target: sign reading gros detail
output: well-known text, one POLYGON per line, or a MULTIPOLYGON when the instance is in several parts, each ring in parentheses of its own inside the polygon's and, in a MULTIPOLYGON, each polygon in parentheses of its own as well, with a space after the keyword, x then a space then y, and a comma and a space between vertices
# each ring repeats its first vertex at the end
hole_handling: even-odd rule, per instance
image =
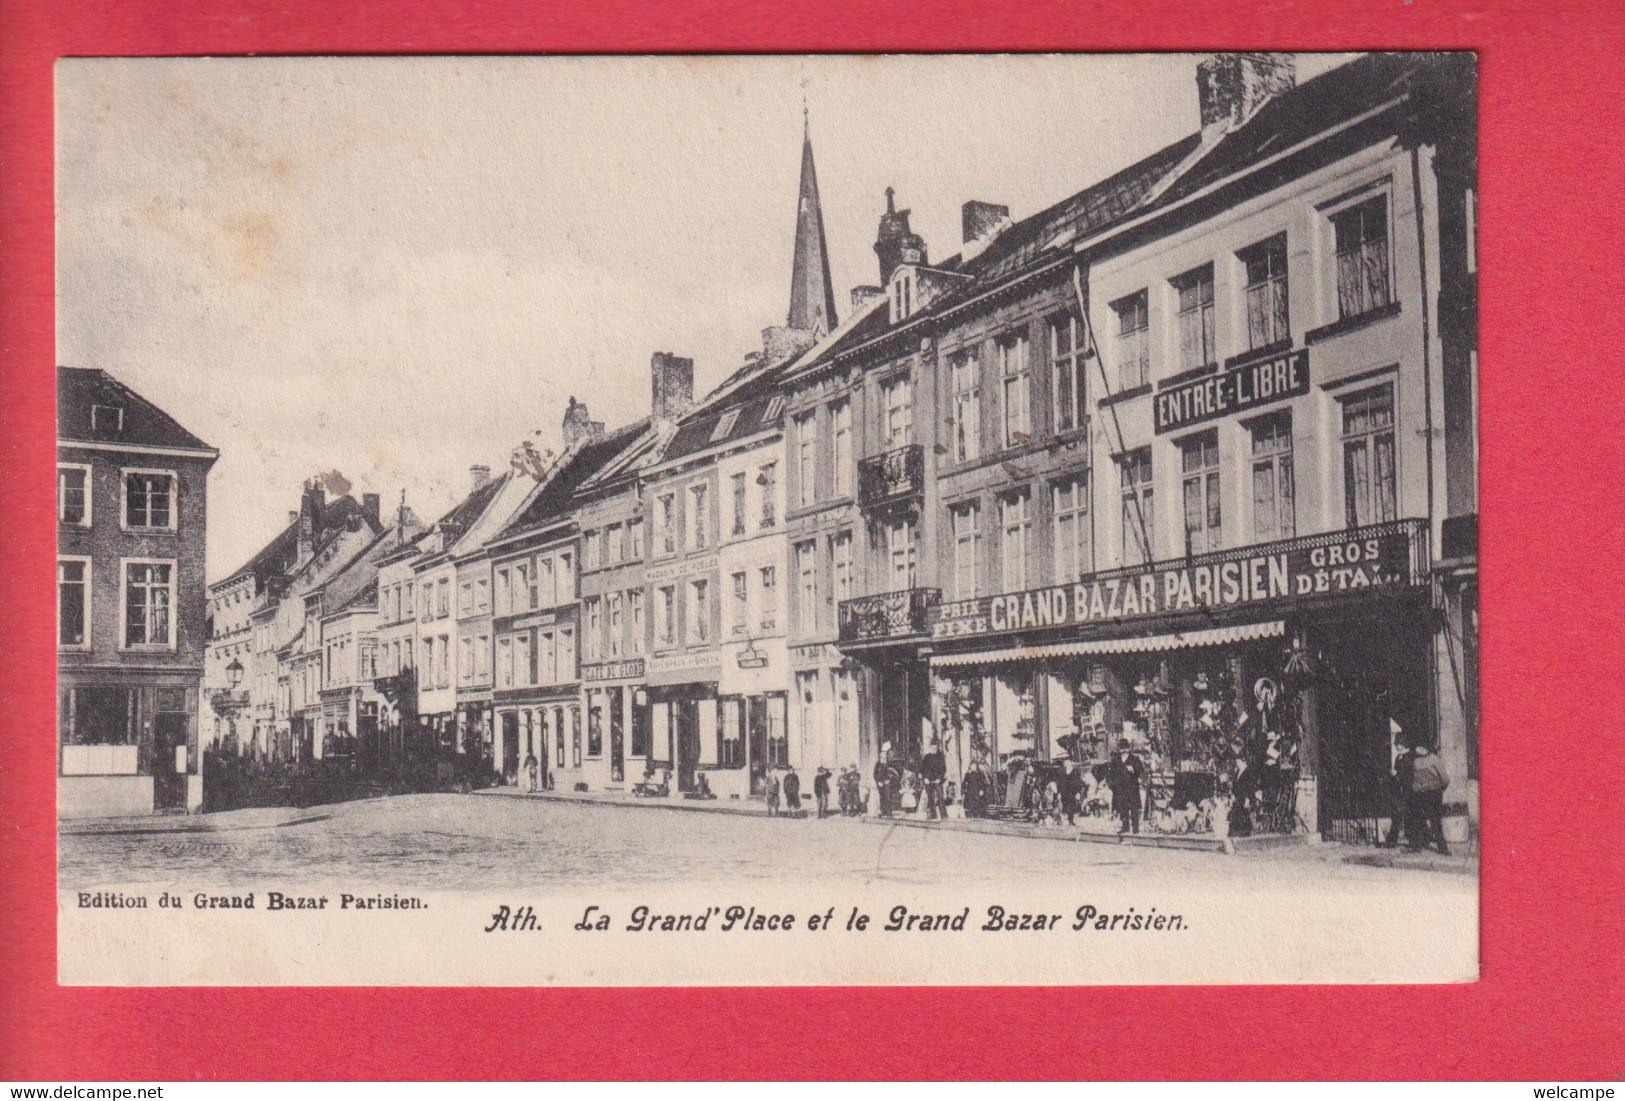
POLYGON ((1354 530, 1338 535, 1335 542, 1316 537, 1240 549, 1230 555, 1209 557, 1200 564, 1181 562, 1155 564, 1142 571, 1119 571, 1049 588, 940 604, 932 621, 932 637, 942 639, 1121 620, 1197 609, 1235 606, 1288 597, 1307 597, 1410 584, 1412 539, 1408 526, 1354 530))
POLYGON ((1173 431, 1195 423, 1242 411, 1287 397, 1306 394, 1309 386, 1308 352, 1299 350, 1236 366, 1158 391, 1154 399, 1155 427, 1157 434, 1173 431))

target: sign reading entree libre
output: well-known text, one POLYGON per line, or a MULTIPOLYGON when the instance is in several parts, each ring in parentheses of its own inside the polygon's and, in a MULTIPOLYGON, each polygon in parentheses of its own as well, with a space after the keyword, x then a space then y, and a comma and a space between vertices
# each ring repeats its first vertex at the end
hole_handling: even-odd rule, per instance
POLYGON ((1299 350, 1232 367, 1157 391, 1154 400, 1155 430, 1159 434, 1308 392, 1309 384, 1308 352, 1299 350))

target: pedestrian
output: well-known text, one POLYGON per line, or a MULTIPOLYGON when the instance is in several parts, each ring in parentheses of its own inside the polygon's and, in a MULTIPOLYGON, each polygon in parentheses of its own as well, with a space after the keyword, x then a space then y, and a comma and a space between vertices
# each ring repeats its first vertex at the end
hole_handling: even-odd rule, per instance
POLYGON ((538 762, 534 754, 528 754, 524 764, 524 768, 527 779, 528 792, 535 793, 538 789, 538 762))
POLYGON ((1380 843, 1380 847, 1396 848, 1401 834, 1406 832, 1407 840, 1411 840, 1411 836, 1407 831, 1411 828, 1410 817, 1410 798, 1413 770, 1416 759, 1411 749, 1402 741, 1396 741, 1395 748, 1399 751, 1391 767, 1386 786, 1390 815, 1390 824, 1386 838, 1380 843))
POLYGON ((962 807, 965 818, 981 818, 986 816, 989 788, 987 775, 979 768, 974 767, 965 773, 962 784, 962 807))
POLYGON ((873 773, 874 784, 879 804, 879 816, 885 818, 893 818, 892 786, 896 781, 896 774, 883 755, 876 760, 873 773))
POLYGON ((1112 792, 1113 809, 1121 821, 1120 835, 1139 832, 1141 813, 1141 788, 1145 771, 1144 761, 1133 752, 1130 738, 1120 738, 1117 752, 1108 768, 1106 782, 1112 792))
POLYGON ((787 812, 798 816, 801 810, 800 787, 800 778, 791 766, 783 779, 783 793, 787 812))
POLYGON ((815 773, 813 785, 817 816, 820 820, 827 817, 829 808, 830 782, 831 773, 826 767, 820 766, 815 773))
POLYGON ((771 770, 765 774, 765 791, 768 816, 774 817, 778 815, 780 800, 780 786, 778 777, 771 770))
POLYGON ((1082 793, 1083 789, 1082 775, 1071 758, 1067 758, 1063 764, 1063 772, 1059 781, 1059 790, 1061 809, 1069 825, 1076 825, 1076 818, 1081 812, 1082 793))
POLYGON ((931 749, 921 758, 920 771, 925 791, 926 815, 929 820, 946 819, 946 807, 944 801, 944 786, 946 778, 946 759, 941 747, 940 740, 933 738, 929 744, 931 749))
POLYGON ((1430 840, 1437 845, 1437 852, 1446 855, 1450 854, 1442 829, 1443 796, 1449 781, 1439 758, 1425 744, 1412 747, 1414 762, 1411 769, 1407 830, 1408 849, 1417 852, 1428 847, 1430 840))

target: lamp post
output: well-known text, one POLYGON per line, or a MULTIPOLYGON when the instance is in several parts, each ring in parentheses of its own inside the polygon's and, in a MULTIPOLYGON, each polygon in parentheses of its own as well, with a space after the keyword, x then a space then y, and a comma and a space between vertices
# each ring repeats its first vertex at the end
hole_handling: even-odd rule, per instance
POLYGON ((241 683, 244 675, 244 667, 238 659, 234 658, 226 667, 228 687, 213 693, 211 697, 211 705, 217 716, 217 721, 222 718, 226 720, 228 725, 228 739, 234 752, 238 749, 235 723, 237 716, 246 702, 237 696, 237 690, 241 683))

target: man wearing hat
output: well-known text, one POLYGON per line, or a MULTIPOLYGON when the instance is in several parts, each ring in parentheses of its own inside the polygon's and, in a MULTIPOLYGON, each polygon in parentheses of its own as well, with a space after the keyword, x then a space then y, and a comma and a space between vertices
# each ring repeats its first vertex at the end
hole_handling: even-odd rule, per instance
POLYGON ((1112 792, 1113 810, 1121 820, 1120 835, 1139 832, 1141 812, 1141 788, 1146 767, 1142 759, 1132 751, 1132 740, 1125 736, 1119 740, 1118 749, 1106 771, 1105 781, 1112 792))

